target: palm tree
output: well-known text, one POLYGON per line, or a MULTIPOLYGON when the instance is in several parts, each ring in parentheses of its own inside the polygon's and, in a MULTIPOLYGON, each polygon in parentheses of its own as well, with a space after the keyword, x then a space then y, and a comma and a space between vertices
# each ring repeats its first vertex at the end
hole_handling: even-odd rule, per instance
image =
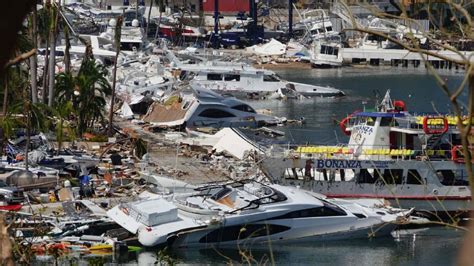
POLYGON ((45 47, 46 53, 45 53, 43 73, 42 80, 42 87, 43 91, 42 96, 42 103, 46 103, 47 99, 48 85, 48 77, 49 55, 49 41, 50 43, 49 33, 51 21, 51 17, 50 13, 51 5, 49 1, 47 1, 42 9, 39 10, 37 19, 38 27, 38 33, 40 41, 45 43, 45 47))
POLYGON ((56 82, 57 80, 55 95, 58 102, 63 102, 72 101, 72 105, 78 116, 78 130, 77 132, 80 136, 97 121, 104 121, 104 112, 106 104, 105 97, 110 95, 112 91, 110 84, 106 78, 107 74, 107 70, 105 66, 98 64, 91 58, 85 56, 77 76, 74 76, 70 73, 61 73, 56 76, 56 82))
POLYGON ((70 101, 64 101, 62 102, 58 102, 55 107, 53 112, 54 114, 59 120, 56 124, 56 135, 58 144, 58 148, 57 153, 59 154, 60 150, 62 149, 64 126, 65 121, 70 117, 70 115, 74 113, 73 103, 70 101))

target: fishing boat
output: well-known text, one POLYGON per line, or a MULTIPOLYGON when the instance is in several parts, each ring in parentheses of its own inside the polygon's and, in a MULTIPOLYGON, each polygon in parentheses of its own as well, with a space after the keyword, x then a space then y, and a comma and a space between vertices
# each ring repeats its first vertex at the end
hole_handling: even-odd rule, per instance
POLYGON ((407 112, 403 101, 392 101, 388 90, 376 112, 356 112, 343 119, 340 124, 341 130, 350 137, 349 143, 336 146, 299 146, 292 149, 273 149, 268 151, 262 163, 262 170, 276 183, 293 185, 326 195, 331 198, 360 199, 379 199, 390 202, 394 206, 402 208, 414 208, 418 213, 445 215, 469 211, 471 207, 471 193, 468 183, 468 179, 460 146, 460 133, 456 126, 457 118, 436 114, 417 115, 407 112))
POLYGON ((241 244, 254 244, 270 242, 293 242, 358 238, 366 238, 370 235, 381 236, 389 235, 396 226, 397 217, 404 217, 410 212, 402 211, 393 214, 383 209, 375 209, 344 201, 327 200, 317 194, 302 190, 279 185, 265 185, 255 181, 245 180, 202 185, 195 188, 193 192, 176 194, 171 197, 162 197, 121 204, 108 211, 108 216, 128 231, 137 234, 139 243, 148 247, 166 244, 175 247, 190 247, 225 246, 241 244))

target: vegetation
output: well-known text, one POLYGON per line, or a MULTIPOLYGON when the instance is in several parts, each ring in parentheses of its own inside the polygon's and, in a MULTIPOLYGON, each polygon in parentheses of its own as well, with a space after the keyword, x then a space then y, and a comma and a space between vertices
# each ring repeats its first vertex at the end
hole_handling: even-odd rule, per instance
POLYGON ((71 115, 75 115, 77 122, 77 133, 80 137, 87 129, 92 127, 96 122, 100 122, 104 123, 104 110, 106 105, 106 101, 105 97, 111 95, 111 86, 106 78, 107 74, 107 70, 105 66, 98 64, 91 58, 85 57, 78 73, 75 77, 72 73, 68 72, 59 73, 56 77, 56 83, 55 98, 57 102, 54 107, 57 109, 70 103, 73 108, 68 108, 69 112, 63 113, 64 117, 71 115))

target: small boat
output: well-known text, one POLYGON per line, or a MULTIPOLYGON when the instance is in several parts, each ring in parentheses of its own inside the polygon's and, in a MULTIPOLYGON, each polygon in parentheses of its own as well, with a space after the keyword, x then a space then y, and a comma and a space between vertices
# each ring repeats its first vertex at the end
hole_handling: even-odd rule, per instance
POLYGON ((342 52, 342 46, 340 42, 327 41, 323 42, 319 40, 312 43, 312 48, 310 52, 311 56, 310 61, 312 67, 317 68, 324 68, 341 67, 343 63, 342 52))
POLYGON ((371 235, 379 237, 389 235, 396 226, 397 217, 405 217, 410 212, 391 213, 384 209, 364 207, 350 202, 329 200, 317 194, 295 188, 278 185, 267 185, 254 181, 246 180, 242 181, 208 184, 199 186, 190 193, 175 194, 171 197, 162 197, 121 204, 108 211, 108 216, 131 233, 137 234, 138 240, 144 246, 168 245, 182 248, 189 247, 226 246, 247 243, 253 243, 282 242, 321 241, 356 238, 366 238, 371 235))

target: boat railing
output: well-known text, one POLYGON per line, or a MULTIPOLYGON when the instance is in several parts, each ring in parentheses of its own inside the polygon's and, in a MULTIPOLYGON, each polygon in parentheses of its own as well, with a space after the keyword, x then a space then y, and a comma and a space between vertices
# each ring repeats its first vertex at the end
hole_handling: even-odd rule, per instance
POLYGON ((300 146, 282 145, 272 145, 266 152, 266 156, 273 157, 300 158, 327 159, 354 160, 360 159, 367 160, 415 160, 424 161, 428 160, 433 161, 452 160, 452 149, 409 149, 405 147, 393 148, 388 148, 384 146, 377 147, 373 146, 366 148, 353 145, 338 145, 334 146, 316 145, 304 145, 300 146))

